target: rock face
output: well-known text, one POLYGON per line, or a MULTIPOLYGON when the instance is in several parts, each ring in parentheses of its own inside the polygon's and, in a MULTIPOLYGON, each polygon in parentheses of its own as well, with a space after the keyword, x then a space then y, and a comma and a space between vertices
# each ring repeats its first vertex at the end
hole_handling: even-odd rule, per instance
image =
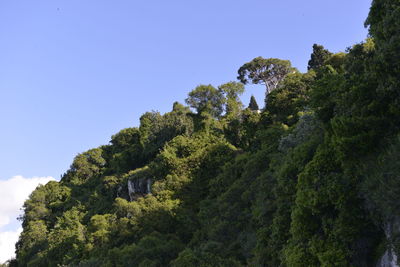
POLYGON ((397 262, 397 258, 396 254, 395 254, 389 249, 387 250, 386 250, 384 254, 380 260, 379 261, 377 267, 398 267, 397 262))
MULTIPOLYGON (((377 265, 377 267, 400 267, 397 263, 398 258, 397 256, 391 247, 388 247, 387 249, 379 261, 377 265)), ((389 242, 390 243, 393 238, 393 236, 399 234, 400 232, 400 219, 396 219, 392 221, 387 223, 385 227, 385 233, 386 237, 389 242)))
POLYGON ((137 199, 138 197, 146 195, 151 193, 151 179, 147 179, 141 178, 142 179, 128 180, 128 190, 130 201, 133 201, 137 199))

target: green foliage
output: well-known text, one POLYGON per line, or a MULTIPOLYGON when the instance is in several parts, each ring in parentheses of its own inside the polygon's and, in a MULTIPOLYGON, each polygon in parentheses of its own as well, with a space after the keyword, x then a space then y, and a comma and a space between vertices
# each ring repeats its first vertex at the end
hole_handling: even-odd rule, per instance
POLYGON ((110 241, 110 236, 112 227, 116 220, 116 219, 115 215, 111 214, 99 215, 101 214, 97 214, 91 217, 90 222, 88 226, 88 233, 89 231, 88 238, 90 243, 96 248, 100 247, 106 244, 110 241))
POLYGON ((107 161, 103 157, 103 150, 100 148, 96 148, 87 151, 76 156, 70 168, 67 172, 62 178, 63 181, 66 182, 78 185, 83 183, 92 178, 96 177, 100 175, 107 161))
POLYGON ((222 92, 211 85, 199 85, 193 90, 189 93, 187 100, 185 100, 188 105, 196 110, 198 114, 207 113, 214 117, 218 117, 222 114, 223 110, 223 105, 225 101, 222 92))
POLYGON ((248 107, 250 110, 254 111, 258 111, 259 109, 259 107, 254 96, 252 95, 250 99, 250 101, 248 107))
POLYGON ((136 244, 127 245, 119 248, 114 248, 109 251, 107 257, 108 259, 105 264, 107 266, 155 266, 159 267, 168 265, 169 261, 177 257, 178 253, 181 249, 182 245, 177 239, 172 236, 164 235, 154 232, 139 240, 140 241, 136 244))
POLYGON ((9 262, 10 266, 252 266, 375 266, 386 248, 400 254, 399 209, 400 138, 399 71, 399 2, 392 0, 374 0, 366 23, 370 26, 371 38, 350 48, 344 53, 332 54, 321 46, 314 44, 308 73, 299 73, 285 60, 258 57, 240 67, 238 79, 244 84, 229 82, 216 88, 211 85, 200 85, 190 92, 186 102, 190 107, 174 102, 172 111, 164 114, 153 111, 142 114, 139 127, 124 129, 112 136, 110 144, 78 154, 60 182, 51 182, 36 189, 25 202, 21 218, 23 227, 17 246, 17 258, 9 262), (268 104, 261 113, 253 96, 248 107, 244 110, 239 98, 248 82, 267 86, 268 104))
MULTIPOLYGON (((400 137, 396 136, 391 142, 390 146, 378 152, 378 156, 375 155, 367 159, 362 165, 365 170, 363 171, 366 175, 363 185, 364 189, 363 191, 367 198, 368 198, 369 206, 372 210, 374 214, 388 218, 395 216, 398 212, 398 207, 399 203, 398 200, 399 193, 397 192, 400 188, 397 174, 400 172, 400 161, 400 137)), ((379 216, 375 219, 382 219, 379 216)))
POLYGON ((148 112, 143 115, 140 120, 141 122, 140 129, 141 143, 143 147, 143 156, 147 162, 154 157, 164 145, 166 143, 171 140, 176 136, 181 135, 191 135, 194 130, 194 124, 193 120, 189 115, 189 111, 185 109, 177 109, 162 116, 157 112, 148 112))
POLYGON ((243 105, 242 104, 239 98, 239 96, 243 94, 244 92, 244 85, 240 83, 234 82, 228 82, 218 87, 218 88, 226 97, 226 117, 231 118, 236 118, 238 117, 243 105))
POLYGON ((373 46, 371 43, 365 50, 371 50, 371 45, 375 50, 375 54, 370 66, 374 77, 378 84, 375 89, 379 97, 378 100, 384 110, 386 118, 389 119, 390 127, 397 130, 399 129, 400 102, 399 91, 400 83, 399 79, 400 71, 400 35, 399 30, 400 24, 399 20, 400 10, 400 3, 395 0, 373 0, 369 15, 366 21, 366 25, 370 27, 370 34, 373 39, 373 46))
POLYGON ((278 88, 269 94, 268 99, 268 104, 265 109, 268 113, 272 121, 276 123, 283 123, 290 126, 297 122, 299 115, 307 108, 309 96, 310 85, 314 79, 314 72, 304 74, 296 73, 288 74, 286 78, 283 80, 278 88))
POLYGON ((224 118, 220 120, 223 127, 223 131, 225 136, 231 143, 235 145, 239 145, 241 138, 242 140, 243 132, 241 128, 241 123, 243 112, 243 105, 238 97, 244 92, 244 85, 240 83, 234 82, 230 82, 219 86, 219 90, 223 93, 226 98, 226 105, 225 110, 226 110, 224 118))
POLYGON ((275 58, 271 58, 265 59, 261 57, 258 57, 240 67, 238 71, 238 79, 244 84, 250 82, 254 84, 264 84, 267 88, 267 92, 269 92, 276 88, 286 75, 293 71, 290 61, 275 58))
POLYGON ((367 206, 375 223, 379 226, 391 237, 387 241, 388 247, 393 247, 397 255, 400 251, 400 234, 396 226, 399 216, 399 196, 400 182, 398 178, 400 171, 400 136, 396 136, 390 141, 390 145, 384 146, 381 150, 367 158, 361 165, 362 173, 365 174, 361 187, 361 191, 367 202, 367 206))
POLYGON ((49 246, 49 250, 47 255, 49 264, 54 266, 57 262, 65 264, 76 262, 82 257, 82 253, 84 249, 86 241, 86 235, 85 237, 86 228, 82 221, 84 214, 85 213, 79 210, 83 208, 79 206, 76 206, 65 212, 62 217, 59 217, 54 227, 50 232, 48 238, 49 246))
MULTIPOLYGON (((300 121, 292 133, 281 138, 280 143, 279 150, 286 154, 284 156, 277 159, 277 166, 274 171, 274 176, 276 177, 277 183, 273 193, 276 199, 276 209, 274 212, 270 230, 270 238, 266 240, 261 239, 257 247, 256 256, 259 262, 273 266, 279 265, 284 260, 283 249, 290 237, 291 215, 294 205, 295 200, 298 175, 303 171, 305 166, 312 158, 318 145, 321 143, 321 135, 322 129, 316 127, 315 122, 310 117, 310 115, 306 115, 300 121), (282 149, 283 140, 295 138, 294 142, 292 141, 282 149), (297 137, 301 136, 300 141, 297 137)), ((263 234, 263 228, 259 232, 263 234)))
POLYGON ((346 56, 347 54, 343 52, 338 52, 340 53, 337 53, 330 55, 330 57, 325 60, 324 63, 325 65, 329 65, 339 72, 343 72, 344 64, 345 66, 346 56))
POLYGON ((380 89, 392 90, 396 90, 395 86, 399 84, 398 78, 400 62, 400 34, 398 30, 400 26, 399 15, 400 17, 400 3, 396 0, 373 0, 370 12, 366 21, 366 25, 370 27, 370 34, 373 38, 376 44, 377 54, 377 71, 382 78, 386 77, 389 80, 383 80, 379 81, 384 84, 380 89))
POLYGON ((269 93, 276 88, 285 77, 288 74, 296 71, 291 65, 290 61, 274 58, 270 58, 266 59, 261 57, 257 57, 251 61, 241 66, 238 71, 238 75, 237 79, 241 81, 244 85, 250 82, 254 84, 262 84, 266 86, 265 103, 267 103, 267 98, 269 93))
POLYGON ((311 98, 310 102, 311 106, 316 113, 319 119, 324 122, 328 122, 334 116, 335 106, 335 101, 337 101, 338 93, 341 89, 343 87, 344 79, 343 75, 338 74, 336 70, 332 67, 328 65, 320 69, 318 73, 318 78, 313 85, 312 91, 310 92, 311 98))
POLYGON ((308 70, 314 69, 315 70, 316 70, 323 66, 327 60, 332 54, 332 53, 325 49, 324 48, 322 45, 314 44, 313 47, 313 51, 311 55, 311 58, 308 63, 308 70))
POLYGON ((143 147, 140 141, 140 133, 139 129, 135 128, 128 128, 122 130, 118 133, 112 136, 111 141, 112 157, 110 160, 110 164, 111 168, 116 170, 119 174, 141 166, 143 164, 143 160, 142 156, 143 152, 143 147))
POLYGON ((306 143, 311 134, 320 127, 319 123, 316 119, 314 114, 305 113, 300 118, 298 122, 295 126, 292 132, 286 136, 282 137, 279 141, 279 150, 283 152, 288 152, 292 148, 294 148, 302 144, 306 143))
POLYGON ((176 267, 223 267, 227 266, 238 267, 243 265, 233 259, 229 259, 223 258, 217 255, 211 251, 204 250, 194 251, 190 249, 186 249, 179 254, 178 258, 171 262, 171 266, 176 267))

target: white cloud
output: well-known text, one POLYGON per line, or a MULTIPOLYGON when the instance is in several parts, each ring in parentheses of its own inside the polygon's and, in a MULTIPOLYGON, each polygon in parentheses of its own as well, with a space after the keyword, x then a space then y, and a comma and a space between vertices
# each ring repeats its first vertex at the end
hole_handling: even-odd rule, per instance
POLYGON ((26 200, 34 189, 40 184, 45 184, 50 181, 55 179, 51 177, 41 177, 25 178, 21 176, 15 176, 7 180, 0 180, 0 264, 14 256, 14 248, 20 232, 20 224, 15 224, 15 218, 21 214, 21 209, 25 200, 26 200), (12 230, 2 230, 1 228, 9 227, 14 226, 12 230))
POLYGON ((14 231, 12 231, 0 232, 0 263, 3 263, 15 256, 15 244, 18 240, 19 235, 22 231, 21 227, 14 231))

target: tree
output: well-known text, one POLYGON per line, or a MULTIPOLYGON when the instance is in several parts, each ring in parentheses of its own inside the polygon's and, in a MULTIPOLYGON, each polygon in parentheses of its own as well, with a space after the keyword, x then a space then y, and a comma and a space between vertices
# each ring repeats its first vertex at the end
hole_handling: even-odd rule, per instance
POLYGON ((221 91, 217 89, 211 85, 200 85, 190 92, 188 97, 185 101, 188 105, 196 110, 198 114, 205 112, 215 117, 219 117, 223 111, 223 105, 225 101, 224 97, 221 91))
POLYGON ((74 160, 70 168, 67 172, 62 179, 65 182, 70 182, 74 183, 79 184, 91 178, 95 177, 101 173, 104 166, 105 166, 106 162, 102 156, 103 150, 100 148, 94 148, 96 149, 91 149, 83 153, 77 155, 74 160))
POLYGON ((252 95, 250 99, 250 101, 248 107, 250 110, 257 111, 259 110, 259 107, 254 96, 252 95))
POLYGON ((341 73, 342 72, 344 71, 344 68, 347 54, 343 52, 338 52, 340 53, 331 54, 327 60, 326 58, 325 65, 329 65, 333 67, 336 71, 341 73))
POLYGON ((324 65, 325 61, 333 54, 324 48, 322 45, 314 44, 313 47, 313 51, 311 55, 311 58, 308 62, 308 70, 313 69, 317 69, 324 65))
POLYGON ((140 142, 141 137, 140 132, 138 128, 127 128, 122 130, 116 134, 112 136, 110 143, 111 143, 111 158, 109 161, 111 168, 118 172, 122 172, 139 167, 143 164, 142 153, 143 148, 140 142))
POLYGON ((185 114, 190 113, 190 109, 186 106, 185 106, 182 104, 176 101, 173 103, 173 107, 172 111, 174 112, 181 113, 185 114))
POLYGON ((236 82, 231 82, 233 81, 229 82, 219 86, 218 88, 226 97, 226 115, 228 116, 232 115, 233 117, 237 116, 240 111, 242 107, 242 104, 239 98, 239 96, 243 94, 245 89, 243 84, 236 82))
POLYGON ((314 80, 315 72, 311 71, 303 74, 301 73, 295 73, 287 75, 284 81, 280 84, 279 88, 270 93, 268 102, 268 106, 266 106, 265 110, 268 114, 271 120, 276 123, 283 123, 290 126, 296 123, 301 112, 305 110, 308 104, 310 86, 314 80))
POLYGON ((176 104, 173 111, 162 115, 158 112, 147 112, 141 116, 139 130, 140 130, 143 147, 143 154, 145 159, 147 160, 155 156, 159 150, 159 149, 163 147, 165 143, 169 141, 178 135, 190 135, 193 131, 194 127, 192 118, 187 115, 190 109, 178 106, 181 104, 176 104))
POLYGON ((369 27, 369 32, 373 40, 366 40, 370 47, 375 47, 375 55, 373 67, 375 77, 371 77, 379 83, 376 89, 378 93, 380 103, 384 103, 383 109, 386 114, 390 115, 390 120, 393 128, 399 130, 400 120, 400 89, 400 30, 400 2, 397 0, 373 0, 370 11, 365 25, 369 27))
POLYGON ((247 84, 250 80, 254 84, 263 84, 266 86, 267 94, 276 88, 279 84, 285 77, 289 73, 294 71, 289 60, 283 60, 275 58, 271 58, 265 59, 261 57, 258 57, 240 67, 238 71, 238 78, 243 84, 247 84))
POLYGON ((138 129, 136 128, 127 128, 120 131, 116 134, 111 137, 111 143, 115 152, 119 152, 122 151, 130 146, 134 144, 138 144, 140 141, 140 133, 138 129))

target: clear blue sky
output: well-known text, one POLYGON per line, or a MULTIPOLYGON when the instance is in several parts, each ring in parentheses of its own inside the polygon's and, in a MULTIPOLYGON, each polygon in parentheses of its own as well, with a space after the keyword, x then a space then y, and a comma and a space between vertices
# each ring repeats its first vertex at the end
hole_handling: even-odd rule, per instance
MULTIPOLYGON (((138 119, 144 111, 156 110, 163 112, 169 111, 176 100, 182 102, 190 90, 200 83, 218 85, 236 78, 237 69, 244 63, 258 56, 288 59, 301 71, 305 71, 313 43, 320 43, 333 52, 343 51, 349 46, 365 39, 367 32, 363 25, 371 0, 308 0, 304 1, 288 0, 273 1, 269 0, 199 0, 195 1, 181 0, 136 1, 128 0, 1 0, 0 8, 0 179, 8 179, 14 175, 33 176, 52 176, 57 178, 66 171, 77 153, 108 143, 111 135, 124 128, 138 125, 138 119)), ((263 88, 250 87, 243 100, 247 105, 250 93, 255 94, 261 105, 264 92, 263 88)))

